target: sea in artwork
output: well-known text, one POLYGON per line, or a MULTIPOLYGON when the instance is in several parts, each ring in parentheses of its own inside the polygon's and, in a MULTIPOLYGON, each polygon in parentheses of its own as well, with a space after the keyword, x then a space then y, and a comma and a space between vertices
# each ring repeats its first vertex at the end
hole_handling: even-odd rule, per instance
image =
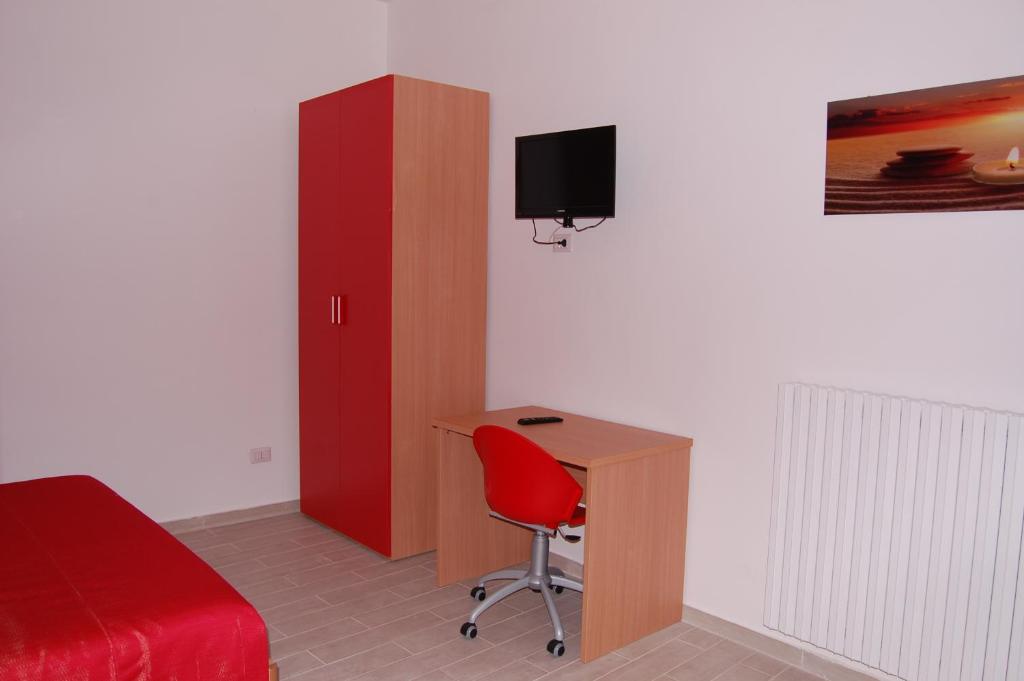
POLYGON ((1017 168, 1011 161, 1014 148, 1024 149, 1024 76, 878 96, 830 103, 826 161, 825 214, 992 210, 1024 209, 1024 167, 1017 168), (974 169, 980 164, 997 169, 996 178, 974 169))

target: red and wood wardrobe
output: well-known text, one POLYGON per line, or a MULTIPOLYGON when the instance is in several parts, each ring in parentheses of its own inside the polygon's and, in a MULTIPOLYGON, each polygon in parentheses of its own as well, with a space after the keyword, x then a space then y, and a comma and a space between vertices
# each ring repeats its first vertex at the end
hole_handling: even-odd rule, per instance
POLYGON ((390 75, 300 103, 299 112, 299 370, 301 511, 386 556, 397 558, 435 549, 437 517, 437 468, 432 417, 482 410, 484 399, 488 158, 488 95, 483 92, 390 75))

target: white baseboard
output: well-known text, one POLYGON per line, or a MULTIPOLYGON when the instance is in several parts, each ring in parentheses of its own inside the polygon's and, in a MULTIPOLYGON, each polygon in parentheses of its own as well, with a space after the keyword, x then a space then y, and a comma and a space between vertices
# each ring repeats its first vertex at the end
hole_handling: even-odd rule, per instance
POLYGON ((159 523, 164 529, 173 534, 179 534, 253 520, 299 512, 299 500, 293 500, 261 506, 159 523))

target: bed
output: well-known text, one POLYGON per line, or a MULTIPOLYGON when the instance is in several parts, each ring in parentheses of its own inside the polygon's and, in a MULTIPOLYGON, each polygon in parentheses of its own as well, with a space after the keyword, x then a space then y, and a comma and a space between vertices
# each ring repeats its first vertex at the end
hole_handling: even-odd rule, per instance
POLYGON ((266 626, 256 610, 211 568, 163 529, 99 481, 87 476, 65 476, 0 485, 0 679, 24 681, 132 681, 265 681, 276 676, 276 668, 269 667, 266 626))

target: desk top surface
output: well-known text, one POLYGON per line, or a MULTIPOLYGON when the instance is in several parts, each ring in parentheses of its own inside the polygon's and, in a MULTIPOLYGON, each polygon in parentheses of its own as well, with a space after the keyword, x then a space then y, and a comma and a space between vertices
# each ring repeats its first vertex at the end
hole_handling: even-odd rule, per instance
POLYGON ((538 444, 563 463, 586 468, 590 468, 674 450, 688 452, 693 443, 690 438, 658 432, 535 406, 521 407, 433 419, 434 427, 470 436, 478 426, 489 424, 503 426, 522 434, 538 444), (524 416, 561 416, 565 420, 560 423, 525 426, 518 425, 516 421, 524 416))

